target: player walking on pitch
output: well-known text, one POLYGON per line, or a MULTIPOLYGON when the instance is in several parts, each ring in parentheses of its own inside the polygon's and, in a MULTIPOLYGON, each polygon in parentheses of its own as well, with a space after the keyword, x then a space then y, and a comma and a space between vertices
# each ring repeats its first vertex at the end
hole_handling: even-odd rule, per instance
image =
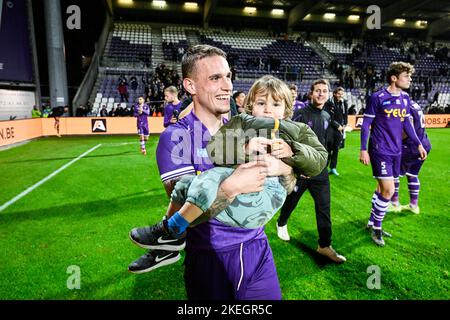
POLYGON ((363 124, 361 130, 361 137, 360 160, 365 166, 371 163, 373 175, 377 180, 378 184, 372 198, 372 211, 366 228, 372 231, 372 240, 379 246, 385 246, 383 236, 392 237, 389 233, 382 230, 382 223, 390 202, 395 190, 394 179, 399 177, 401 159, 403 130, 412 141, 422 160, 426 159, 427 153, 417 136, 409 119, 411 102, 408 94, 403 91, 409 88, 411 81, 411 76, 414 71, 412 64, 402 62, 392 62, 386 75, 389 86, 371 95, 365 110, 363 124), (369 139, 369 147, 366 146, 369 139))
POLYGON ((144 98, 142 96, 138 98, 138 102, 135 106, 134 111, 134 115, 137 119, 137 126, 138 134, 140 137, 140 143, 141 153, 146 156, 146 141, 148 141, 149 136, 148 117, 150 113, 150 108, 145 102, 144 98))
MULTIPOLYGON (((417 150, 414 145, 413 140, 407 137, 403 141, 402 155, 401 160, 401 177, 406 175, 408 183, 408 189, 410 197, 410 203, 406 205, 400 205, 398 194, 399 194, 399 187, 400 183, 399 179, 394 179, 395 189, 388 212, 399 212, 404 210, 409 211, 415 214, 419 214, 420 210, 418 205, 418 201, 420 189, 419 173, 423 163, 417 150)), ((425 130, 425 119, 420 105, 413 101, 409 112, 411 115, 410 120, 419 139, 427 152, 428 154, 431 150, 431 144, 425 130)))

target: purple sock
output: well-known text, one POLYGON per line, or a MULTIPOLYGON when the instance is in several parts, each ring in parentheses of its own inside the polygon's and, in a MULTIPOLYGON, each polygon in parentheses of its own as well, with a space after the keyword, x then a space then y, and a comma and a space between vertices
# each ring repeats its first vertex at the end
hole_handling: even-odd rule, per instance
POLYGON ((373 214, 374 218, 374 229, 381 229, 382 225, 382 222, 386 213, 389 203, 390 200, 383 197, 379 194, 373 205, 374 210, 373 214))
POLYGON ((413 207, 417 206, 418 204, 418 200, 420 189, 420 182, 417 176, 407 176, 408 184, 408 188, 410 196, 410 206, 413 207))

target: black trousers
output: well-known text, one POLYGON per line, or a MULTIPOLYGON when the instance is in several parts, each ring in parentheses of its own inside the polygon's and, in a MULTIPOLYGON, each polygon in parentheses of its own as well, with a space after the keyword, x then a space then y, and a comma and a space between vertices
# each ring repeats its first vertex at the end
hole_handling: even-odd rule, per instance
POLYGON ((315 206, 316 220, 319 237, 318 244, 319 242, 320 247, 326 247, 331 245, 332 229, 332 225, 330 215, 330 185, 328 175, 325 169, 326 176, 325 174, 321 174, 321 179, 298 179, 296 191, 287 196, 286 200, 282 208, 278 221, 278 225, 282 226, 286 225, 291 214, 295 209, 300 199, 306 190, 308 189, 314 201, 315 206))
POLYGON ((333 132, 329 140, 328 150, 329 152, 329 167, 332 169, 337 167, 339 149, 341 148, 341 144, 343 143, 343 137, 341 133, 337 130, 333 130, 333 132))

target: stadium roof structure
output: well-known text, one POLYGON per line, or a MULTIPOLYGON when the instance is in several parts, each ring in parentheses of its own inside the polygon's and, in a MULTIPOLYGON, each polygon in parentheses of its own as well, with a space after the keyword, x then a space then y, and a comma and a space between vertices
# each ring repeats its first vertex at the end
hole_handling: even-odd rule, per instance
POLYGON ((379 7, 381 24, 382 29, 404 31, 418 31, 429 37, 448 38, 450 33, 450 1, 446 0, 303 0, 171 0, 107 0, 116 18, 130 21, 134 20, 173 24, 218 25, 227 23, 238 27, 246 24, 258 27, 276 24, 287 30, 300 30, 305 27, 321 26, 330 28, 343 27, 364 29, 366 18, 374 12, 367 12, 370 6, 375 5, 379 7))

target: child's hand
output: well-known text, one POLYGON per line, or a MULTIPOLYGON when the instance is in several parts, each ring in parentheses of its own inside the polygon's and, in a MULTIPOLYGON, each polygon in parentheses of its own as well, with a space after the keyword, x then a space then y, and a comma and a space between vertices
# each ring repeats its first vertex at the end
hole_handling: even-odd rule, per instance
POLYGON ((278 159, 292 157, 294 154, 291 148, 284 140, 280 139, 274 139, 272 140, 271 151, 271 155, 278 159))
POLYGON ((246 154, 251 155, 262 154, 266 154, 267 152, 267 147, 271 145, 272 144, 272 140, 267 139, 263 137, 257 137, 250 139, 249 143, 246 146, 245 150, 246 154))
POLYGON ((260 155, 256 158, 259 164, 260 163, 265 163, 267 166, 267 176, 280 176, 292 174, 293 170, 292 167, 289 166, 279 159, 276 158, 269 154, 264 154, 266 155, 260 155))

